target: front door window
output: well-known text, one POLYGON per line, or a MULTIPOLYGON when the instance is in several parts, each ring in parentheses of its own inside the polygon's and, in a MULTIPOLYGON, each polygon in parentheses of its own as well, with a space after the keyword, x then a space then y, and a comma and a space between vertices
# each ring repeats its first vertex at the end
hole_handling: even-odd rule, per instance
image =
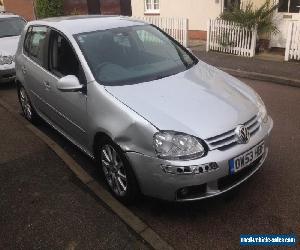
POLYGON ((55 75, 59 78, 68 75, 75 75, 80 81, 80 82, 84 84, 85 80, 84 74, 82 68, 76 55, 72 47, 67 39, 59 33, 55 31, 51 31, 50 43, 49 58, 49 70, 55 75))

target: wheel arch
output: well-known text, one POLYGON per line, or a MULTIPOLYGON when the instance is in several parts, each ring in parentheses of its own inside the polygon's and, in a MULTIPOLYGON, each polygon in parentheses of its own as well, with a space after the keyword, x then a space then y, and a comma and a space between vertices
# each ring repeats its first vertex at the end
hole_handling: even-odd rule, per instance
POLYGON ((99 159, 99 157, 97 149, 98 144, 103 140, 107 139, 111 141, 114 144, 122 151, 125 158, 127 162, 128 162, 133 173, 137 184, 138 185, 138 189, 141 191, 139 180, 138 180, 136 172, 134 167, 132 167, 132 165, 129 159, 124 151, 120 145, 113 140, 107 133, 103 132, 97 132, 94 137, 93 144, 93 153, 96 161, 100 160, 99 159))
POLYGON ((92 145, 93 149, 93 153, 96 159, 97 159, 97 148, 98 144, 101 140, 108 139, 112 141, 113 141, 109 135, 107 133, 103 132, 96 132, 96 133, 93 138, 93 143, 92 145))

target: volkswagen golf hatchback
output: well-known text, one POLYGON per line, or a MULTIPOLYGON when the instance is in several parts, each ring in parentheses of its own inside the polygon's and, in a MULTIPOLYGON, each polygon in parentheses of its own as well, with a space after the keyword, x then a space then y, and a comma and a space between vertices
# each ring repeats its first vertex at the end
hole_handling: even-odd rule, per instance
POLYGON ((269 148, 269 137, 273 124, 260 97, 249 87, 233 77, 201 61, 177 42, 158 28, 143 22, 123 17, 78 16, 46 19, 28 23, 21 37, 16 57, 18 95, 25 117, 33 123, 39 116, 97 162, 112 193, 123 202, 133 201, 140 193, 149 196, 171 201, 184 201, 197 200, 218 195, 230 190, 243 182, 251 176, 261 167, 267 156, 269 148))

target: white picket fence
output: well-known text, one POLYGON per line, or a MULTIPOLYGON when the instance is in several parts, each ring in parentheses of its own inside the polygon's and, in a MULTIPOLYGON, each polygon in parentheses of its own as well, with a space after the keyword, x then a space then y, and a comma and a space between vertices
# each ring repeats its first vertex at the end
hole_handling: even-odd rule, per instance
POLYGON ((285 55, 285 59, 286 61, 291 60, 300 60, 300 21, 295 21, 297 22, 291 22, 288 29, 288 35, 287 39, 285 55))
POLYGON ((250 30, 242 27, 235 23, 219 19, 214 20, 210 19, 208 22, 207 37, 207 45, 206 50, 209 51, 209 50, 222 52, 248 57, 253 57, 255 54, 257 31, 256 29, 250 30))
POLYGON ((169 18, 165 17, 153 16, 144 16, 140 17, 133 17, 147 22, 153 24, 161 29, 171 36, 180 43, 184 46, 187 47, 188 41, 188 19, 186 18, 175 18, 171 17, 169 18))

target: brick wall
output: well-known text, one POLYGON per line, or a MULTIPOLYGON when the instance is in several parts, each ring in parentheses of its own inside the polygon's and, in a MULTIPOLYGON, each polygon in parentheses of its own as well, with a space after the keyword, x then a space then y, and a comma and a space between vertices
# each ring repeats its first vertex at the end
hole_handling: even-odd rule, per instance
POLYGON ((188 36, 190 40, 206 40, 207 38, 207 31, 197 30, 189 30, 188 32, 188 36))
POLYGON ((87 14, 88 12, 87 4, 87 0, 64 0, 64 11, 65 15, 78 14, 87 14))
POLYGON ((4 0, 4 6, 6 11, 15 13, 23 17, 28 21, 32 20, 34 19, 33 0, 4 0))
MULTIPOLYGON (((14 13, 24 17, 28 21, 35 19, 33 4, 33 0, 4 0, 4 5, 6 11, 14 13)), ((76 14, 88 14, 88 9, 87 0, 64 0, 64 11, 65 15, 76 14)), ((121 15, 121 5, 120 0, 99 0, 100 4, 101 14, 106 15, 121 15)), ((122 6, 125 12, 129 12, 131 8, 130 0, 123 0, 124 2, 122 6)))
POLYGON ((120 0, 100 0, 100 4, 101 14, 106 15, 120 15, 121 13, 120 4, 120 0))

